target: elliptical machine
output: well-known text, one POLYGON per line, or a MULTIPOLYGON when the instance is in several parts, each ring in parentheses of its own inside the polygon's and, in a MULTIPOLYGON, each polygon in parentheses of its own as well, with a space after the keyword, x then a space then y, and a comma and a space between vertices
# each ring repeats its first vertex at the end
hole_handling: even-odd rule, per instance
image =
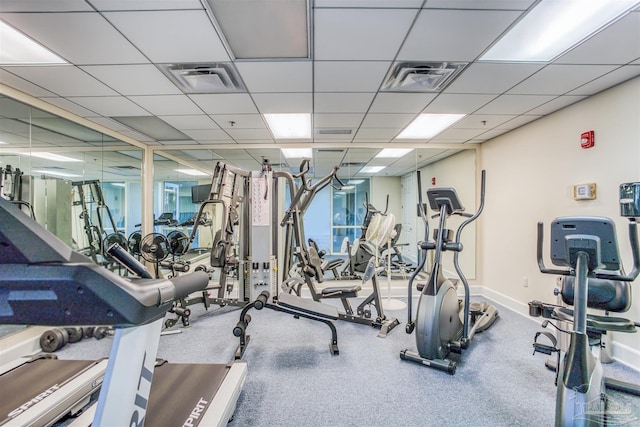
POLYGON ((496 308, 486 303, 471 303, 469 285, 459 265, 458 257, 463 248, 461 241, 462 231, 467 225, 476 220, 483 210, 485 195, 485 170, 481 175, 481 199, 479 208, 475 214, 464 213, 464 209, 453 188, 434 188, 427 191, 428 200, 431 209, 439 213, 434 216, 439 217, 439 228, 434 231, 435 241, 430 242, 428 221, 422 200, 420 173, 418 173, 419 213, 425 224, 425 238, 419 245, 421 251, 420 264, 411 276, 408 285, 408 318, 405 330, 407 334, 411 334, 415 328, 418 353, 409 352, 406 348, 400 352, 400 358, 452 374, 456 372, 456 362, 446 358, 452 352, 461 354, 463 349, 467 349, 475 333, 488 329, 499 315, 496 308), (428 282, 416 285, 421 292, 415 321, 412 320, 412 290, 414 280, 425 265, 428 250, 435 250, 433 264, 428 282), (464 287, 464 300, 459 300, 457 292, 457 281, 443 277, 442 252, 454 252, 454 267, 464 287), (453 215, 457 215, 467 218, 457 229, 454 241, 452 230, 446 229, 446 220, 453 215))
MULTIPOLYGON (((631 306, 630 283, 640 274, 640 253, 636 218, 640 216, 640 183, 621 184, 621 215, 629 218, 629 238, 633 260, 633 271, 625 275, 618 251, 615 226, 611 219, 600 217, 566 217, 556 218, 551 225, 551 260, 554 265, 564 267, 560 269, 550 269, 545 267, 542 254, 543 238, 543 224, 538 222, 537 255, 539 268, 542 273, 564 276, 563 285, 559 293, 566 304, 573 305, 573 309, 534 301, 530 303, 530 315, 536 317, 541 316, 559 321, 573 323, 573 329, 570 333, 570 345, 557 371, 557 390, 555 420, 555 426, 601 426, 616 415, 607 411, 606 388, 639 395, 639 386, 605 378, 598 354, 602 344, 602 335, 610 331, 634 333, 638 324, 625 318, 587 314, 587 307, 612 312, 626 312, 631 306), (623 198, 623 193, 636 194, 635 198, 623 198)), ((546 332, 538 332, 534 343, 534 352, 549 354, 560 351, 555 345, 555 339, 551 340, 554 346, 541 345, 537 341, 537 337, 546 332)), ((544 327, 550 322, 544 321, 544 327)))

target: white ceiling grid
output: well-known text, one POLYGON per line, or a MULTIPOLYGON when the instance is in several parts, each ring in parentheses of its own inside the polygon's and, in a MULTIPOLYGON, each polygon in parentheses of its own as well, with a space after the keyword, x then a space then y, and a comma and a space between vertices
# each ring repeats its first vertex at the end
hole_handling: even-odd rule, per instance
MULTIPOLYGON (((312 53, 309 59, 234 60, 204 0, 66 0, 51 2, 32 0, 1 0, 0 18, 70 62, 70 66, 1 66, 0 82, 95 122, 156 147, 179 150, 177 155, 196 161, 206 153, 256 167, 263 156, 275 157, 281 145, 314 144, 317 170, 326 169, 325 161, 370 162, 382 146, 407 143, 394 139, 419 113, 463 113, 467 116, 430 140, 411 141, 411 145, 424 149, 403 159, 385 161, 389 167, 382 174, 402 174, 413 167, 456 152, 462 144, 478 144, 640 74, 640 9, 635 10, 550 63, 478 63, 478 58, 536 2, 529 0, 311 0, 312 53), (397 93, 380 91, 384 79, 395 61, 462 61, 471 63, 440 93, 397 93), (226 62, 231 60, 248 91, 244 93, 210 94, 185 94, 158 69, 161 64, 226 62), (312 140, 275 140, 260 114, 312 112, 314 129, 312 140), (157 117, 187 136, 185 140, 159 140, 126 126, 112 118, 157 117), (440 146, 427 153, 430 144, 451 144, 451 150, 440 146), (318 148, 343 147, 342 151, 327 153, 318 148)), ((201 160, 211 164, 211 156, 201 160)))

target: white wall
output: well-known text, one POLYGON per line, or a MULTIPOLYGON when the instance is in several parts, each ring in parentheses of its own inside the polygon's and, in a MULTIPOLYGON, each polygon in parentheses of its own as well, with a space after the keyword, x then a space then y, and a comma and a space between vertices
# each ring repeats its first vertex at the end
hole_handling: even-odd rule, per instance
MULTIPOLYGON (((619 216, 618 193, 620 183, 640 180, 640 78, 636 78, 485 143, 481 147, 481 166, 487 170, 487 197, 484 218, 479 224, 479 254, 481 258, 482 283, 489 291, 488 296, 499 297, 526 312, 526 303, 535 299, 553 302, 554 276, 540 274, 536 261, 536 223, 541 220, 547 225, 546 234, 548 240, 548 225, 556 216, 575 215, 598 215, 611 217, 616 222, 622 258, 629 272, 631 264, 627 230, 628 222, 619 216), (592 201, 574 201, 571 196, 572 185, 583 183, 597 183, 597 199, 592 201), (580 148, 580 133, 595 130, 595 147, 587 150, 580 148), (528 280, 528 287, 522 286, 525 276, 528 280)), ((614 337, 614 356, 640 369, 640 334, 628 334, 616 333, 614 337)), ((631 310, 624 316, 640 321, 640 279, 632 284, 636 297, 631 310)))
MULTIPOLYGON (((475 150, 465 150, 441 161, 432 164, 420 169, 423 195, 423 203, 428 203, 426 196, 426 191, 431 188, 446 187, 453 187, 461 201, 467 213, 474 213, 477 209, 477 200, 476 187, 480 184, 476 182, 476 159, 475 150), (431 183, 435 177, 435 184, 431 183)), ((462 236, 463 250, 459 257, 460 266, 467 279, 474 279, 476 275, 476 221, 465 227, 462 236)), ((443 261, 446 272, 456 274, 453 265, 453 257, 446 253, 443 261)), ((447 221, 447 228, 455 231, 464 219, 455 215, 447 221)), ((438 220, 430 217, 435 213, 428 208, 429 226, 430 239, 433 239, 433 231, 438 225, 438 220)), ((420 236, 419 241, 424 238, 424 228, 421 222, 416 222, 416 236, 420 236)), ((485 217, 483 213, 477 221, 481 221, 485 217)))

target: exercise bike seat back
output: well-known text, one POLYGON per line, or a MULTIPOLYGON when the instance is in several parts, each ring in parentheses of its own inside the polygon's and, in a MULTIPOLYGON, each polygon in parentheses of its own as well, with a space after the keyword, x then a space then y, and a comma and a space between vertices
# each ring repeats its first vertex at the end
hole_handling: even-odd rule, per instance
MULTIPOLYGON (((570 267, 566 270, 553 271, 562 275, 560 294, 565 304, 574 306, 576 255, 580 251, 588 252, 589 256, 587 291, 587 307, 612 312, 625 312, 631 307, 631 286, 629 282, 605 278, 609 273, 621 275, 622 273, 614 222, 608 218, 598 217, 564 217, 555 219, 551 226, 551 258, 554 265, 570 267)), ((587 328, 598 333, 612 330, 623 332, 636 332, 635 326, 631 321, 621 318, 587 314, 587 328)), ((554 310, 553 317, 560 320, 572 322, 574 313, 571 308, 559 307, 554 310)))

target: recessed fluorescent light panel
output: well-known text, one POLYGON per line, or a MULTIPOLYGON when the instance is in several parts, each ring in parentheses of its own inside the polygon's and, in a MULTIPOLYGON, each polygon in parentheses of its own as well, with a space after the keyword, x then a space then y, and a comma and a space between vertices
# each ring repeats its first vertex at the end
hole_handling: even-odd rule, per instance
POLYGON ((311 138, 311 115, 307 113, 301 113, 299 114, 264 114, 264 117, 275 139, 304 139, 311 138))
POLYGON ((428 139, 438 134, 466 115, 464 114, 421 114, 408 125, 395 139, 428 139))
POLYGON ((377 173, 384 169, 387 166, 365 166, 358 172, 361 173, 368 174, 372 174, 377 173))
POLYGON ((414 150, 411 148, 386 148, 382 150, 374 157, 379 158, 398 158, 402 157, 407 154, 414 150))
POLYGON ((2 42, 2 49, 0 49, 0 65, 4 66, 13 65, 41 65, 64 64, 68 62, 57 55, 2 21, 0 21, 0 39, 2 42))
POLYGON ((47 152, 34 152, 30 153, 22 153, 30 156, 58 162, 83 162, 83 160, 73 158, 65 156, 47 152))
POLYGON ((37 169, 39 170, 33 170, 33 172, 40 173, 48 175, 56 176, 66 178, 72 178, 81 177, 81 175, 73 174, 59 171, 55 170, 41 169, 37 169))
POLYGON ((637 6, 640 2, 636 0, 542 0, 479 59, 486 61, 503 61, 548 62, 578 44, 637 6))
POLYGON ((175 169, 177 172, 192 176, 209 176, 209 174, 193 169, 175 169))
POLYGON ((0 144, 6 144, 8 143, 4 141, 0 141, 0 144))
POLYGON ((312 148, 284 148, 280 150, 285 158, 291 158, 295 159, 302 158, 312 158, 312 148))

